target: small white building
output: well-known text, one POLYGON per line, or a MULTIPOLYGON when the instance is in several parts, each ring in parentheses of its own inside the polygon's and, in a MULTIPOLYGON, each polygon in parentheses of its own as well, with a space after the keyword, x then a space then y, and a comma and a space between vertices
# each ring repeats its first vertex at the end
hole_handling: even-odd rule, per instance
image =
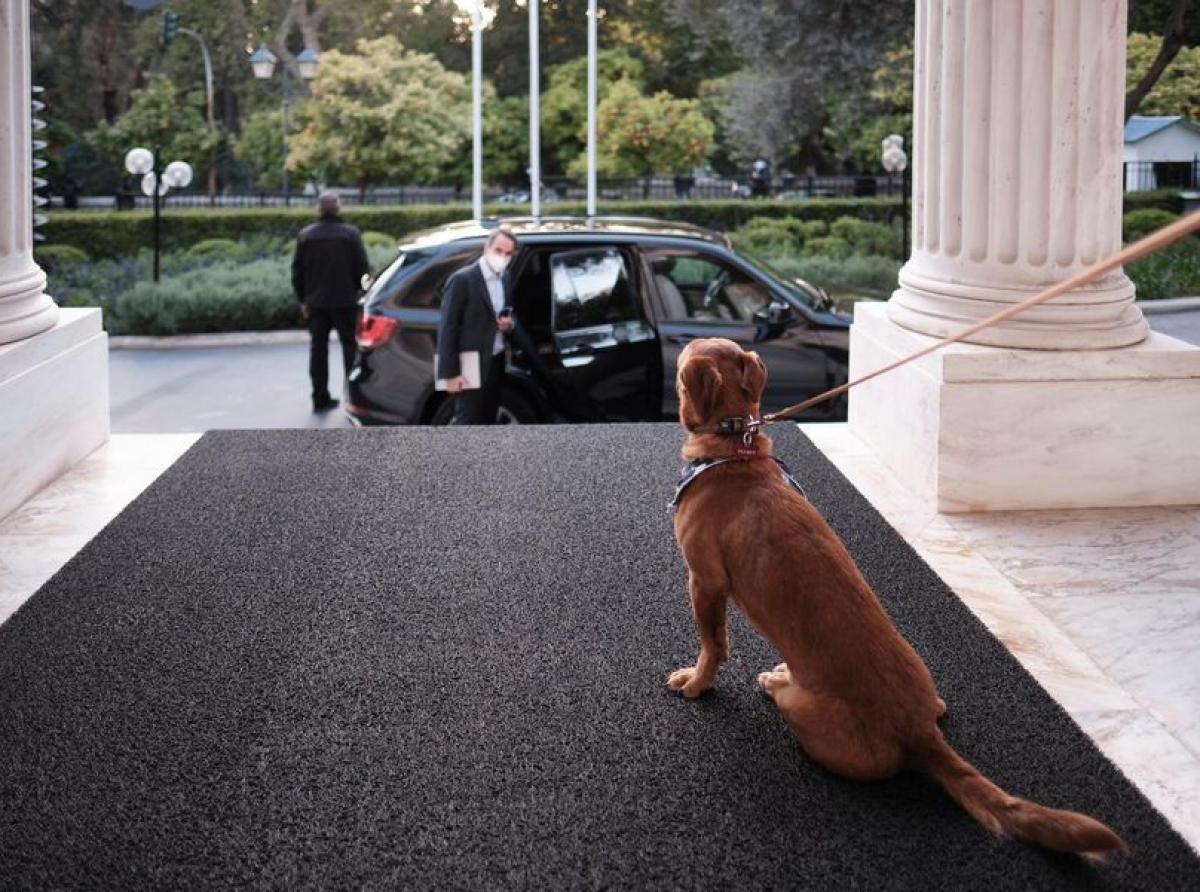
POLYGON ((1200 186, 1197 177, 1200 172, 1200 125, 1188 118, 1177 116, 1133 116, 1126 122, 1124 130, 1124 174, 1126 191, 1136 191, 1160 188, 1194 189, 1200 186))

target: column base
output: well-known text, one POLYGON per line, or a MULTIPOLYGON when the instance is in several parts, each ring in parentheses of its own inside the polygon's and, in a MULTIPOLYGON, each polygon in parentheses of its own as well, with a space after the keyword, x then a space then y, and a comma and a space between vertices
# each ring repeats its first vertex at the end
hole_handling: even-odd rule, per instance
MULTIPOLYGON (((855 388, 849 395, 850 430, 874 450, 911 490, 931 500, 940 512, 1151 506, 1200 504, 1200 348, 1154 332, 1144 342, 1126 349, 1073 351, 1023 350, 956 344, 855 388)), ((859 303, 851 336, 850 373, 854 379, 929 345, 934 340, 891 322, 885 303, 859 303)))
POLYGON ((101 326, 101 311, 96 309, 59 309, 56 324, 44 332, 0 348, 0 518, 5 516, 105 442, 109 436, 109 402, 107 336, 101 326))
MULTIPOLYGON (((1138 344, 1149 335, 1149 328, 1134 300, 1135 288, 1123 272, 1112 273, 1087 287, 1078 289, 968 337, 968 343, 1011 348, 1046 350, 1110 349, 1138 344)), ((927 277, 913 270, 911 261, 899 273, 899 288, 888 303, 888 317, 895 323, 913 331, 939 338, 950 336, 1039 293, 1041 288, 1018 289, 965 283, 927 277)))
POLYGON ((16 342, 40 333, 53 327, 58 317, 58 306, 45 292, 46 274, 32 262, 32 257, 26 257, 29 266, 18 276, 11 278, 0 277, 0 291, 4 296, 0 301, 0 345, 16 342))

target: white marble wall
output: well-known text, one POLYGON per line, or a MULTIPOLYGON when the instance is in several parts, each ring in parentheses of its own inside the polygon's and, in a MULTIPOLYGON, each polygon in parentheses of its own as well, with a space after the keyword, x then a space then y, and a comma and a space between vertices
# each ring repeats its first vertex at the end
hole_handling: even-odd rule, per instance
POLYGON ((56 326, 38 335, 0 347, 0 519, 9 513, 109 439, 109 404, 107 338, 101 327, 101 311, 93 309, 64 309, 58 314, 56 326))
MULTIPOLYGON (((971 345, 954 345, 851 390, 849 415, 851 428, 914 491, 925 496, 944 512, 1200 504, 1200 349, 1156 333, 1140 345, 1117 351, 1019 351, 971 345)), ((933 340, 890 323, 883 304, 858 304, 851 339, 851 378, 856 378, 926 346, 933 340)))

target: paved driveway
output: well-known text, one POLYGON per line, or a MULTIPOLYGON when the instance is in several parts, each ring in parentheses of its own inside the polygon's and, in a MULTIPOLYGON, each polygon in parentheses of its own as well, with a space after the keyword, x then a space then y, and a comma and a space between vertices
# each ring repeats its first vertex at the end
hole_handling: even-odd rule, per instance
POLYGON ((1154 330, 1188 342, 1200 346, 1200 307, 1176 310, 1169 312, 1151 312, 1146 314, 1147 319, 1154 330))
MULTIPOLYGON (((175 347, 164 349, 114 349, 110 351, 110 388, 112 433, 169 433, 198 432, 213 429, 275 428, 335 428, 352 426, 340 408, 321 415, 312 414, 308 373, 308 347, 302 343, 218 347, 175 347)), ((330 352, 330 391, 339 396, 343 386, 340 351, 335 343, 330 352)))

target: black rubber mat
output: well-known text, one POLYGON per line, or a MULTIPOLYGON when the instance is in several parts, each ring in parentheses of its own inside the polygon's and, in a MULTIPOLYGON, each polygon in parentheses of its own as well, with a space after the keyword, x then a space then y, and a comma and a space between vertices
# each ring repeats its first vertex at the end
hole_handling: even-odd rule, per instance
POLYGON ((1200 860, 877 514, 797 430, 776 431, 777 447, 846 542, 897 623, 928 662, 950 709, 945 734, 964 755, 1010 792, 1106 820, 1131 843, 1132 854, 1100 867, 990 836, 929 780, 915 775, 867 785, 835 778, 809 762, 753 679, 777 657, 739 618, 731 622, 732 654, 714 693, 693 704, 666 690, 665 677, 697 652, 685 582, 666 507, 677 475, 680 432, 673 425, 209 433, 0 628, 0 889, 320 888, 505 889, 1197 889, 1200 860))

